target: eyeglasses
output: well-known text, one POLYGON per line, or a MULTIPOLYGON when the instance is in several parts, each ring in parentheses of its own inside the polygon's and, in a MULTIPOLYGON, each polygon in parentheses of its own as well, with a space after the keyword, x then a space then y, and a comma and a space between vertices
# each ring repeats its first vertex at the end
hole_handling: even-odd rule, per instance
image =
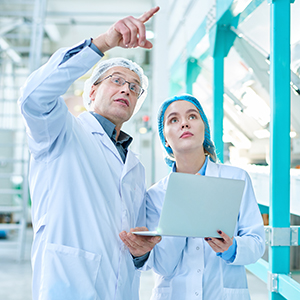
POLYGON ((125 79, 117 75, 108 75, 108 76, 104 78, 99 81, 94 83, 94 85, 98 85, 99 84, 103 81, 109 78, 111 78, 111 82, 115 84, 115 85, 122 86, 126 83, 128 83, 130 91, 134 92, 137 96, 138 97, 139 97, 143 94, 144 90, 139 84, 130 82, 125 80, 125 79))

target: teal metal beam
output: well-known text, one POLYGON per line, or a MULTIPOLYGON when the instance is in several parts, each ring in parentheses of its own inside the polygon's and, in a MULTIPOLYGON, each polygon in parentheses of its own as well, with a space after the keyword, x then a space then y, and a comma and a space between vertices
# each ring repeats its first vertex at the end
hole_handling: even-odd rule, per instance
MULTIPOLYGON (((271 112, 270 131, 271 135, 270 142, 270 160, 271 164, 270 175, 270 226, 283 228, 290 227, 290 0, 272 0, 270 4, 271 17, 270 62, 270 104, 271 112)), ((290 251, 289 246, 269 246, 269 271, 273 274, 280 274, 285 275, 289 274, 290 268, 290 251)), ((269 299, 274 300, 286 299, 276 291, 269 291, 269 299)))
POLYGON ((300 284, 288 276, 286 275, 281 275, 281 273, 278 277, 278 285, 279 289, 278 292, 285 298, 283 299, 294 300, 299 300, 300 298, 300 284))
MULTIPOLYGON (((236 16, 231 17, 231 20, 228 16, 230 12, 233 1, 226 0, 226 1, 221 0, 216 4, 218 4, 216 13, 215 24, 228 20, 230 21, 228 25, 236 27, 240 24, 258 7, 266 0, 252 0, 242 13, 236 16), (223 16, 226 14, 226 17, 223 16)), ((207 33, 207 25, 208 21, 206 16, 198 27, 192 37, 187 43, 185 50, 184 48, 185 55, 188 57, 194 54, 195 49, 197 45, 203 38, 207 33)), ((177 69, 181 67, 183 62, 183 54, 181 53, 177 59, 176 59, 171 68, 171 76, 176 73, 177 69)))
POLYGON ((179 94, 182 90, 183 87, 175 81, 172 81, 171 79, 169 89, 170 90, 169 93, 171 95, 175 95, 179 94))
POLYGON ((214 56, 213 61, 213 105, 212 128, 212 134, 216 149, 216 153, 218 158, 220 162, 224 163, 224 155, 223 132, 223 125, 224 111, 223 106, 224 98, 223 100, 224 88, 224 54, 219 53, 214 56))
POLYGON ((236 36, 227 26, 218 25, 211 28, 210 35, 210 48, 211 54, 213 58, 213 105, 212 128, 212 134, 216 149, 216 153, 218 158, 220 162, 224 162, 223 128, 224 108, 223 109, 224 100, 223 96, 224 92, 224 59, 228 54, 230 50, 236 36))
POLYGON ((236 16, 236 22, 237 26, 241 23, 250 15, 255 11, 255 9, 259 7, 265 0, 252 0, 244 10, 244 11, 241 12, 240 15, 236 16))
POLYGON ((197 29, 190 40, 187 43, 186 48, 187 56, 191 56, 194 50, 198 44, 206 34, 207 33, 206 29, 207 21, 206 16, 203 21, 197 29))
POLYGON ((187 61, 187 65, 186 84, 186 92, 189 94, 193 94, 193 84, 196 80, 201 70, 201 68, 198 64, 198 60, 193 57, 190 57, 187 61))
MULTIPOLYGON (((290 277, 291 276, 283 275, 279 274, 277 279, 278 281, 278 290, 279 294, 283 296, 284 297, 283 299, 295 300, 299 300, 300 298, 300 284, 290 277)), ((262 259, 259 259, 255 264, 247 265, 246 268, 249 271, 264 282, 268 284, 268 273, 269 263, 262 259)))
POLYGON ((254 264, 248 265, 247 264, 246 269, 252 273, 264 282, 267 283, 268 279, 268 273, 269 263, 262 259, 260 259, 254 264))
POLYGON ((261 205, 263 204, 258 204, 261 214, 269 214, 269 206, 261 205))

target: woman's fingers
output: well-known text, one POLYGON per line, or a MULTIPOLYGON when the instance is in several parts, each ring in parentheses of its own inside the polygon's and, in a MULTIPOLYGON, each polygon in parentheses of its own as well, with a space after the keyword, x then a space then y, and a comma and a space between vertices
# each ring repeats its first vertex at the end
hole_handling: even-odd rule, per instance
POLYGON ((215 252, 223 252, 227 251, 229 247, 233 244, 233 238, 231 238, 226 234, 223 232, 219 230, 217 231, 221 238, 205 238, 205 239, 215 252))

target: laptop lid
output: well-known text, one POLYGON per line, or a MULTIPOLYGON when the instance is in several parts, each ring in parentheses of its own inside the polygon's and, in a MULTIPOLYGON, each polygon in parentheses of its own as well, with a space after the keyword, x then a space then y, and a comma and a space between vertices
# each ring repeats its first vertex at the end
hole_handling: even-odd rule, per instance
POLYGON ((217 234, 217 230, 221 230, 231 237, 233 236, 238 216, 240 205, 242 199, 245 183, 243 180, 204 176, 174 172, 170 174, 168 185, 157 230, 157 233, 161 235, 174 236, 199 237, 221 237, 217 234))

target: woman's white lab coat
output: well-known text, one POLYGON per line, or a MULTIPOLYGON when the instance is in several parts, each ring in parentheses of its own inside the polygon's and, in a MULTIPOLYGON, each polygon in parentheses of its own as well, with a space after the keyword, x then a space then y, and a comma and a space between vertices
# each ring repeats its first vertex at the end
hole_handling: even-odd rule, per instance
MULTIPOLYGON (((157 273, 155 286, 151 300, 179 300, 186 299, 221 300, 225 299, 236 300, 246 300, 250 299, 244 265, 254 263, 263 255, 265 242, 264 235, 264 228, 260 212, 255 197, 250 179, 247 173, 242 169, 226 165, 212 163, 209 159, 206 171, 206 176, 210 176, 245 180, 246 184, 235 231, 235 237, 237 244, 236 256, 233 262, 231 263, 220 258, 202 238, 164 237, 160 243, 156 245, 148 260, 147 267, 153 267, 155 272, 157 273)), ((169 175, 149 189, 147 197, 147 227, 151 230, 156 229, 161 211, 169 175)), ((199 190, 199 197, 201 197, 201 190, 199 190)))
POLYGON ((99 123, 90 113, 84 112, 77 119, 69 113, 62 96, 75 80, 86 73, 101 58, 90 47, 86 47, 65 62, 61 63, 68 50, 61 50, 55 53, 48 63, 31 75, 23 90, 19 103, 26 123, 29 146, 31 152, 30 183, 34 237, 32 252, 33 276, 33 299, 54 300, 61 300, 91 299, 95 300, 116 299, 136 299, 138 295, 138 287, 135 280, 137 275, 131 255, 118 236, 120 232, 136 226, 139 210, 144 198, 145 188, 144 168, 134 154, 129 150, 124 164, 116 148, 99 123))

